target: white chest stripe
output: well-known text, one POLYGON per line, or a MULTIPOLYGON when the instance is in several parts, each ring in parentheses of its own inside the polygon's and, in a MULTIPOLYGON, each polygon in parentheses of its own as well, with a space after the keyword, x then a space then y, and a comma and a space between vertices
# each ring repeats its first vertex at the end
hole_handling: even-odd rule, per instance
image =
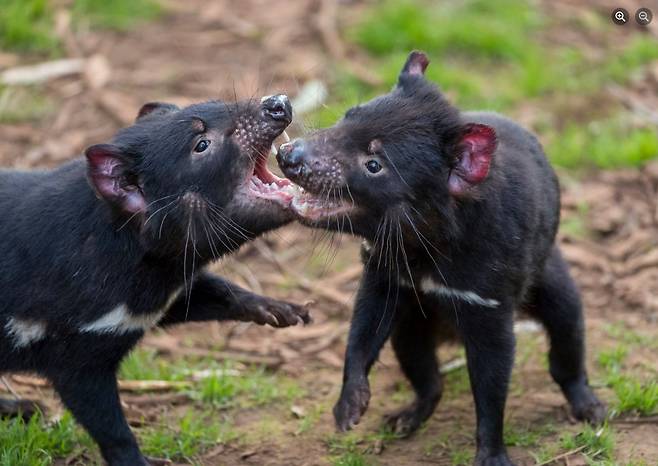
POLYGON ((24 320, 11 317, 7 322, 5 326, 6 332, 13 338, 15 347, 20 348, 25 347, 44 338, 46 334, 46 326, 45 322, 30 320, 24 320))
POLYGON ((109 312, 93 322, 86 324, 80 327, 80 332, 86 333, 90 332, 97 333, 110 333, 123 334, 134 331, 144 331, 156 326, 173 303, 180 293, 180 288, 168 298, 164 307, 154 312, 141 314, 133 314, 129 309, 126 304, 121 304, 109 312))
MULTIPOLYGON (((420 283, 420 290, 425 293, 432 294, 459 299, 468 303, 471 304, 494 308, 499 306, 500 304, 498 300, 484 298, 473 291, 467 290, 461 290, 450 288, 435 281, 430 277, 424 277, 420 283)), ((401 280, 401 285, 410 286, 410 282, 406 280, 401 280)))

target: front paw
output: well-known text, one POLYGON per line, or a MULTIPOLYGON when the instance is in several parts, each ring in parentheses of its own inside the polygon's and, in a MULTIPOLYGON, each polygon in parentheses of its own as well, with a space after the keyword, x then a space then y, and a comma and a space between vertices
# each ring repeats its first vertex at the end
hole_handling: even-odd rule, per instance
POLYGON ((280 328, 295 325, 299 323, 308 324, 311 320, 307 307, 294 304, 259 295, 253 295, 239 302, 244 311, 242 320, 255 322, 260 325, 268 324, 274 327, 280 328))
POLYGON ((370 392, 367 380, 359 384, 352 384, 348 383, 344 386, 339 400, 334 407, 333 412, 337 428, 341 433, 351 429, 359 423, 361 417, 367 409, 370 397, 370 392))

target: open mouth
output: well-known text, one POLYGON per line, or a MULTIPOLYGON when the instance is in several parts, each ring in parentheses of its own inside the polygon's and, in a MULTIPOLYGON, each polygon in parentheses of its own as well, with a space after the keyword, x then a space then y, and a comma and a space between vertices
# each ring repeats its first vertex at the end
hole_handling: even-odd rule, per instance
MULTIPOLYGON (((284 207, 289 208, 303 220, 318 221, 326 218, 348 213, 354 207, 351 203, 310 192, 288 179, 279 177, 270 171, 268 167, 269 151, 263 150, 256 155, 253 170, 247 182, 249 194, 254 197, 275 202, 284 207)), ((281 134, 285 142, 290 140, 285 131, 281 134)), ((271 152, 276 152, 273 142, 271 152)))
MULTIPOLYGON (((248 193, 252 196, 257 198, 269 200, 277 203, 285 207, 289 207, 295 196, 298 188, 289 180, 284 178, 280 178, 270 171, 268 167, 268 159, 269 155, 274 149, 274 141, 270 148, 257 151, 254 155, 255 160, 252 171, 247 181, 248 193)), ((287 134, 284 130, 281 135, 285 141, 290 141, 287 134)))

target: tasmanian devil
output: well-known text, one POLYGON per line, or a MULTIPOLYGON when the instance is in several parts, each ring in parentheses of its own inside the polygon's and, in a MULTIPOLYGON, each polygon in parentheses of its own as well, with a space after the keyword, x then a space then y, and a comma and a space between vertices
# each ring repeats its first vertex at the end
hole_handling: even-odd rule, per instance
MULTIPOLYGON (((219 277, 201 270, 209 261, 239 248, 245 242, 294 218, 288 207, 291 197, 285 191, 290 182, 276 177, 267 169, 266 160, 273 142, 291 121, 292 109, 285 95, 275 95, 262 100, 231 103, 212 101, 181 109, 171 104, 153 103, 143 106, 134 125, 119 131, 110 143, 90 146, 82 157, 49 171, 0 171, 0 371, 34 371, 49 379, 65 405, 99 444, 103 456, 110 465, 147 465, 123 415, 118 396, 116 374, 118 364, 149 328, 191 321, 240 320, 281 327, 309 321, 305 308, 251 293, 219 277)), ((7 412, 26 405, 3 400, 0 405, 7 412)))
POLYGON ((435 346, 452 330, 464 342, 477 420, 476 465, 511 465, 503 443, 503 417, 515 347, 513 320, 515 310, 526 311, 543 323, 550 338, 550 373, 561 388, 577 418, 598 424, 607 412, 589 387, 584 362, 584 326, 579 294, 555 242, 559 216, 559 183, 534 135, 498 114, 462 112, 447 102, 436 86, 423 77, 429 59, 421 52, 411 52, 392 92, 350 109, 336 125, 280 147, 277 157, 284 174, 303 188, 291 203, 303 223, 312 227, 345 230, 365 238, 363 252, 365 268, 356 299, 345 360, 343 387, 333 413, 339 430, 351 429, 365 412, 370 398, 368 372, 390 334, 397 360, 416 393, 415 402, 386 419, 397 432, 406 436, 417 429, 433 412, 443 392, 435 346))

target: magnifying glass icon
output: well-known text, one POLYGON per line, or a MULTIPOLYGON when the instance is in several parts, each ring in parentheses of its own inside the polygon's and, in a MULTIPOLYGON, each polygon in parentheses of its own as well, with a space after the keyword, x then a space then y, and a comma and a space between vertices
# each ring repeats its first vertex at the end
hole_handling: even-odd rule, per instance
POLYGON ((642 21, 648 21, 648 15, 646 11, 640 11, 638 15, 638 18, 642 21))
POLYGON ((617 8, 613 10, 611 14, 611 18, 614 23, 618 25, 624 25, 628 22, 629 15, 628 11, 623 8, 617 8))

